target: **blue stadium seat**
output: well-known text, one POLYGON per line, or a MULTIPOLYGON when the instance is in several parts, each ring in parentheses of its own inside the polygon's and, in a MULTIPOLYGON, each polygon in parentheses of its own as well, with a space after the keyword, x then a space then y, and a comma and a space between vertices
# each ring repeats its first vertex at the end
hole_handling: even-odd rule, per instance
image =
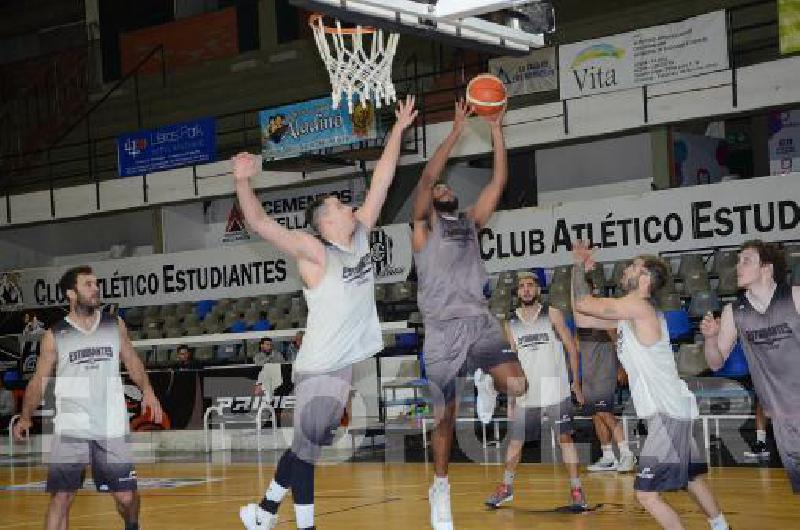
POLYGON ((395 343, 397 347, 406 348, 416 348, 418 344, 418 338, 417 334, 412 332, 413 333, 407 333, 397 334, 395 337, 395 343))
POLYGON ((200 320, 203 320, 208 313, 211 312, 216 302, 215 300, 200 300, 195 305, 195 310, 200 320))
POLYGON ((243 320, 239 319, 232 324, 229 329, 229 332, 234 333, 242 333, 248 331, 248 326, 243 320))
POLYGON ((254 323, 251 327, 251 331, 266 331, 271 330, 272 326, 269 320, 265 319, 260 319, 254 323))
POLYGON ((682 309, 680 310, 666 311, 663 313, 666 320, 669 332, 670 340, 674 340, 689 337, 692 332, 691 324, 688 312, 682 309))

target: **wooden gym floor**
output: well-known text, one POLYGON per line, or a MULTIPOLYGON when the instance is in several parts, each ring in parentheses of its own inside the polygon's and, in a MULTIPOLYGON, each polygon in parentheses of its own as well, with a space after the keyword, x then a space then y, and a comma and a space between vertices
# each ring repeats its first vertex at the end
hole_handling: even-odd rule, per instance
MULTIPOLYGON (((581 514, 557 513, 554 509, 566 504, 568 481, 561 467, 553 464, 522 464, 517 472, 515 501, 496 511, 487 511, 481 503, 501 478, 502 467, 472 463, 455 463, 450 471, 454 520, 458 529, 631 529, 644 530, 657 528, 633 497, 633 474, 584 474, 583 481, 590 503, 601 505, 593 512, 581 514)), ((260 498, 274 470, 274 454, 268 460, 232 463, 173 461, 137 465, 142 496, 141 526, 144 530, 191 529, 239 529, 238 506, 260 498), (152 484, 154 479, 194 479, 189 485, 152 484)), ((390 464, 367 462, 349 462, 317 468, 316 520, 318 528, 329 530, 400 530, 429 528, 427 493, 433 467, 423 463, 390 464)), ((792 496, 785 472, 779 468, 738 467, 713 467, 708 479, 735 530, 800 529, 800 497, 792 496)), ((48 498, 36 483, 45 479, 45 467, 23 461, 0 467, 0 529, 41 528, 48 498)), ((70 529, 104 529, 123 528, 109 496, 92 490, 82 489, 73 505, 70 529)), ((704 518, 685 493, 671 493, 666 496, 681 514, 687 529, 709 528, 704 518)), ((290 496, 280 510, 279 530, 295 528, 290 496)))

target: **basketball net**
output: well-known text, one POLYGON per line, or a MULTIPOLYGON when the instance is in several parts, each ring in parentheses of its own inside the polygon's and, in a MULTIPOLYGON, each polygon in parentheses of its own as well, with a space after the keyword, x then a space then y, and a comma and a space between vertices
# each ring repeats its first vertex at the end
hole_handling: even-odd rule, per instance
POLYGON ((388 33, 388 38, 384 39, 383 29, 358 26, 354 28, 342 28, 340 21, 335 19, 335 26, 325 26, 321 14, 314 14, 308 20, 313 32, 317 47, 328 71, 332 87, 332 107, 338 108, 343 96, 347 99, 349 113, 353 114, 353 97, 357 96, 362 106, 366 106, 368 100, 374 100, 376 108, 380 108, 384 102, 388 105, 396 100, 396 93, 391 77, 393 61, 399 38, 398 33, 388 33))

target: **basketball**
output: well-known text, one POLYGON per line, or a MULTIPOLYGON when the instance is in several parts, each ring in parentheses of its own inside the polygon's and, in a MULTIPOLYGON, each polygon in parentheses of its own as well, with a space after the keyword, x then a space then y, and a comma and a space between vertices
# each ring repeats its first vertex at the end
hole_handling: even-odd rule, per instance
POLYGON ((490 116, 495 114, 501 110, 506 101, 506 91, 503 82, 498 78, 491 74, 480 74, 472 79, 467 86, 467 102, 474 107, 476 114, 480 116, 490 116))

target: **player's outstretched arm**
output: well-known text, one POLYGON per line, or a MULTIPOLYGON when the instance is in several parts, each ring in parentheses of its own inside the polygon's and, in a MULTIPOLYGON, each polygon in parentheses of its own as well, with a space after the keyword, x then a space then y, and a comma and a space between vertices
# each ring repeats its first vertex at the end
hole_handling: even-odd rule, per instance
POLYGON ((484 188, 469 213, 471 217, 479 227, 485 226, 495 211, 507 183, 508 173, 507 151, 505 145, 502 123, 505 115, 505 106, 501 111, 491 116, 483 118, 490 123, 494 155, 492 180, 484 188))
POLYGON ((463 132, 467 118, 473 114, 474 110, 461 99, 455 102, 454 109, 454 117, 452 130, 439 146, 424 168, 415 192, 412 214, 412 222, 427 221, 431 213, 433 188, 441 176, 453 148, 463 132))
POLYGON ((395 113, 396 121, 389 134, 383 152, 374 169, 371 184, 363 204, 356 213, 358 220, 369 229, 373 228, 376 224, 395 174, 402 143, 403 131, 413 123, 417 115, 415 108, 415 97, 408 95, 405 102, 399 101, 395 113))
POLYGON ((250 180, 257 172, 258 158, 250 153, 243 152, 236 155, 232 159, 236 193, 245 219, 250 227, 263 238, 294 258, 304 260, 322 266, 324 262, 324 246, 317 238, 303 231, 290 231, 268 216, 264 210, 258 198, 251 187, 250 180))

